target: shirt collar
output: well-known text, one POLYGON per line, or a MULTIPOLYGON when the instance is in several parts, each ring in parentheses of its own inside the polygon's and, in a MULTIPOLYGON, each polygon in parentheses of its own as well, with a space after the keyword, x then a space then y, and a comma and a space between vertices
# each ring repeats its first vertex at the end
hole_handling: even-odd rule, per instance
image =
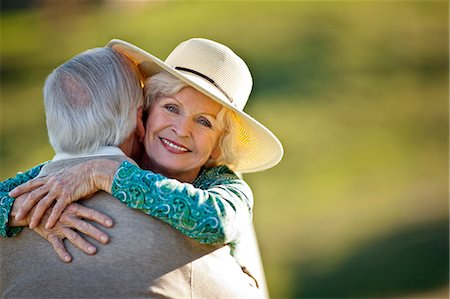
POLYGON ((110 146, 100 146, 98 150, 92 153, 73 154, 69 153, 58 153, 54 156, 52 160, 53 162, 55 161, 69 159, 87 157, 97 156, 114 155, 118 155, 125 156, 124 152, 119 148, 118 147, 110 146))

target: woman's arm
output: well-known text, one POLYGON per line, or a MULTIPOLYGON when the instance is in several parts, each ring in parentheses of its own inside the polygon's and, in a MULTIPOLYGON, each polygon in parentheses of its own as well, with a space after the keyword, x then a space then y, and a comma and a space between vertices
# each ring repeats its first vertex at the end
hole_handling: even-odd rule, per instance
POLYGON ((36 207, 36 214, 39 208, 44 211, 55 200, 57 201, 47 224, 50 228, 58 218, 65 206, 83 196, 90 194, 92 190, 103 190, 112 194, 128 206, 142 211, 166 222, 184 234, 202 243, 213 244, 222 244, 232 242, 237 238, 244 223, 250 221, 253 202, 252 192, 246 183, 239 178, 226 167, 216 167, 201 174, 194 184, 183 183, 149 171, 145 171, 128 162, 119 163, 111 160, 97 159, 83 163, 67 172, 52 175, 32 181, 15 189, 13 197, 29 191, 28 200, 30 204, 25 208, 30 209, 38 202, 46 202, 41 206, 36 207), (42 198, 42 194, 51 191, 55 194, 42 198))
POLYGON ((14 177, 6 180, 0 183, 0 235, 4 237, 11 237, 17 234, 21 229, 20 227, 10 227, 9 224, 11 210, 13 206, 15 199, 9 196, 8 192, 20 185, 36 177, 45 163, 44 163, 30 169, 23 173, 19 173, 14 177))
POLYGON ((236 240, 242 228, 250 221, 253 202, 253 198, 251 190, 245 182, 224 166, 213 168, 202 173, 194 184, 202 188, 197 188, 192 184, 180 182, 149 171, 145 171, 130 163, 124 161, 120 166, 114 178, 111 189, 111 194, 130 207, 140 210, 169 224, 184 234, 202 243, 211 244, 226 244, 236 240))

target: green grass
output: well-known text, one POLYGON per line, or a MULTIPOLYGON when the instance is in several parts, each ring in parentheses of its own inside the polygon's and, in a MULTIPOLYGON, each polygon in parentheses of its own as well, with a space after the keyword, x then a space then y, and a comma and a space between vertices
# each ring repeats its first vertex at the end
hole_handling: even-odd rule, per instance
POLYGON ((285 158, 272 170, 245 176, 255 194, 255 221, 270 291, 273 298, 331 298, 422 296, 448 296, 448 187, 448 3, 444 1, 305 1, 301 2, 241 1, 225 2, 171 1, 133 2, 113 2, 109 6, 93 5, 65 7, 58 5, 25 11, 1 11, 1 96, 0 177, 4 179, 53 156, 46 137, 41 90, 46 75, 56 66, 85 49, 103 45, 113 37, 127 40, 164 59, 171 49, 181 41, 194 36, 207 37, 227 44, 246 60, 254 76, 254 91, 246 110, 273 130, 285 146, 285 158))

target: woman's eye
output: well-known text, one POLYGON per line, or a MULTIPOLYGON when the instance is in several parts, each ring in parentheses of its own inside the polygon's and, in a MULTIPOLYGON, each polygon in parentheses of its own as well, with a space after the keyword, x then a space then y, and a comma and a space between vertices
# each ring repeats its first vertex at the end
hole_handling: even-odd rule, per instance
POLYGON ((164 108, 168 111, 174 113, 178 113, 178 108, 174 105, 165 105, 164 108))
POLYGON ((199 118, 198 121, 198 123, 208 128, 212 128, 212 125, 210 121, 205 118, 199 118))

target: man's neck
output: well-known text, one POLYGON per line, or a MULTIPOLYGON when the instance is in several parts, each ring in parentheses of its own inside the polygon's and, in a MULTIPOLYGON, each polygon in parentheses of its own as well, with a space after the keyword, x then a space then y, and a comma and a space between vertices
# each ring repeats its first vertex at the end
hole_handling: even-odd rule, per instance
POLYGON ((101 146, 99 149, 94 152, 90 153, 83 153, 77 154, 60 152, 55 155, 52 160, 53 161, 54 161, 77 158, 87 157, 98 156, 117 155, 121 155, 125 156, 125 155, 121 149, 117 147, 113 146, 101 146))

